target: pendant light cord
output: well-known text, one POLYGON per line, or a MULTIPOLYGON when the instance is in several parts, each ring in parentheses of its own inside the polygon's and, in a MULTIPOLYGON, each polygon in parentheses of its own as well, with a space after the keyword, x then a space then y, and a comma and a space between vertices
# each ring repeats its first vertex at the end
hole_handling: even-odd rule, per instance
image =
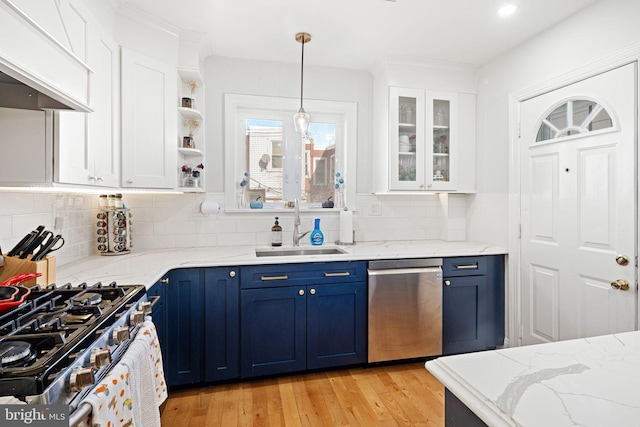
POLYGON ((303 34, 302 39, 302 49, 301 68, 301 94, 300 98, 301 100, 301 104, 300 108, 303 109, 303 80, 304 72, 303 74, 304 60, 304 53, 305 37, 303 34))

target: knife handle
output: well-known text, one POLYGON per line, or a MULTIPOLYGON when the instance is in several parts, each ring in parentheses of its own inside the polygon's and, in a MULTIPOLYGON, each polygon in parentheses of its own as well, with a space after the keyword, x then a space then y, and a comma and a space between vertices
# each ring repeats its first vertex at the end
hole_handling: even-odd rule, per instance
POLYGON ((19 254, 21 249, 29 242, 31 241, 35 234, 34 230, 21 239, 18 244, 17 244, 6 254, 9 256, 15 256, 19 254))

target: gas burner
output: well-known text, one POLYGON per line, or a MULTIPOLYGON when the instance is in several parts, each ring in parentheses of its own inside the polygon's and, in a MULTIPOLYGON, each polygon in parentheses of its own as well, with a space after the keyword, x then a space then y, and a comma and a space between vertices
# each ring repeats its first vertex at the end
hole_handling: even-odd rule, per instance
POLYGON ((8 341, 0 343, 0 366, 9 365, 13 364, 17 362, 22 362, 30 356, 34 356, 31 352, 31 346, 29 343, 22 341, 8 341))
POLYGON ((86 292, 71 299, 73 306, 90 306, 99 305, 102 301, 102 296, 100 293, 90 292, 86 292))

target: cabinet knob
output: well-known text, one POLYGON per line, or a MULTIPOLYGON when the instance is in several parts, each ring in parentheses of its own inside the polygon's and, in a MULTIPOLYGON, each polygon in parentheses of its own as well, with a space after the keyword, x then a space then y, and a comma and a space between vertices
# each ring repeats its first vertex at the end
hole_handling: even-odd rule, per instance
POLYGON ((310 292, 311 295, 315 295, 316 294, 316 290, 312 288, 309 292, 310 292))
POLYGON ((96 181, 102 182, 103 180, 104 182, 104 177, 100 176, 98 176, 97 178, 96 176, 96 181))
POLYGON ((230 277, 234 278, 236 276, 236 272, 235 271, 231 271, 229 274, 230 277))
POLYGON ((88 180, 91 181, 95 180, 97 178, 94 176, 88 176, 88 180))
POLYGON ((306 293, 305 292, 302 288, 301 290, 298 291, 300 292, 298 292, 300 296, 302 296, 306 293))
POLYGON ((166 284, 170 283, 169 282, 169 278, 163 278, 165 279, 161 279, 160 282, 166 284))
POLYGON ((450 286, 451 284, 452 283, 448 280, 445 280, 444 282, 445 286, 450 286))
POLYGON ((129 178, 129 180, 128 178, 126 182, 129 184, 132 184, 133 183, 133 179, 129 178))

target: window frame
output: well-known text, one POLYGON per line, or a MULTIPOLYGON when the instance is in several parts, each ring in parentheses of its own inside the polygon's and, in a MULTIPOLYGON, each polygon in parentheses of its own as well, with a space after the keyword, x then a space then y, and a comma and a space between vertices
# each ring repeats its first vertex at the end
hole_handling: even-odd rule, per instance
MULTIPOLYGON (((225 157, 224 186, 226 212, 240 210, 237 205, 238 194, 241 190, 240 184, 245 170, 245 148, 237 141, 244 141, 246 129, 244 119, 255 112, 260 112, 261 118, 271 118, 281 121, 284 113, 287 118, 283 123, 283 155, 287 155, 285 146, 287 138, 301 138, 293 129, 293 116, 299 108, 299 100, 292 98, 236 94, 225 94, 224 112, 225 116, 224 139, 225 157), (273 113, 273 117, 268 117, 269 112, 273 113)), ((338 118, 340 122, 336 124, 336 141, 339 133, 344 142, 336 147, 336 160, 335 171, 340 171, 345 178, 344 190, 346 205, 351 209, 355 209, 356 173, 357 122, 357 104, 352 102, 305 99, 305 108, 311 116, 312 121, 322 122, 323 117, 329 116, 338 118)), ((242 210, 244 212, 256 212, 265 211, 272 212, 278 208, 242 210)), ((302 176, 305 172, 302 170, 297 172, 302 176)), ((308 208, 307 204, 303 204, 302 208, 308 208)))

